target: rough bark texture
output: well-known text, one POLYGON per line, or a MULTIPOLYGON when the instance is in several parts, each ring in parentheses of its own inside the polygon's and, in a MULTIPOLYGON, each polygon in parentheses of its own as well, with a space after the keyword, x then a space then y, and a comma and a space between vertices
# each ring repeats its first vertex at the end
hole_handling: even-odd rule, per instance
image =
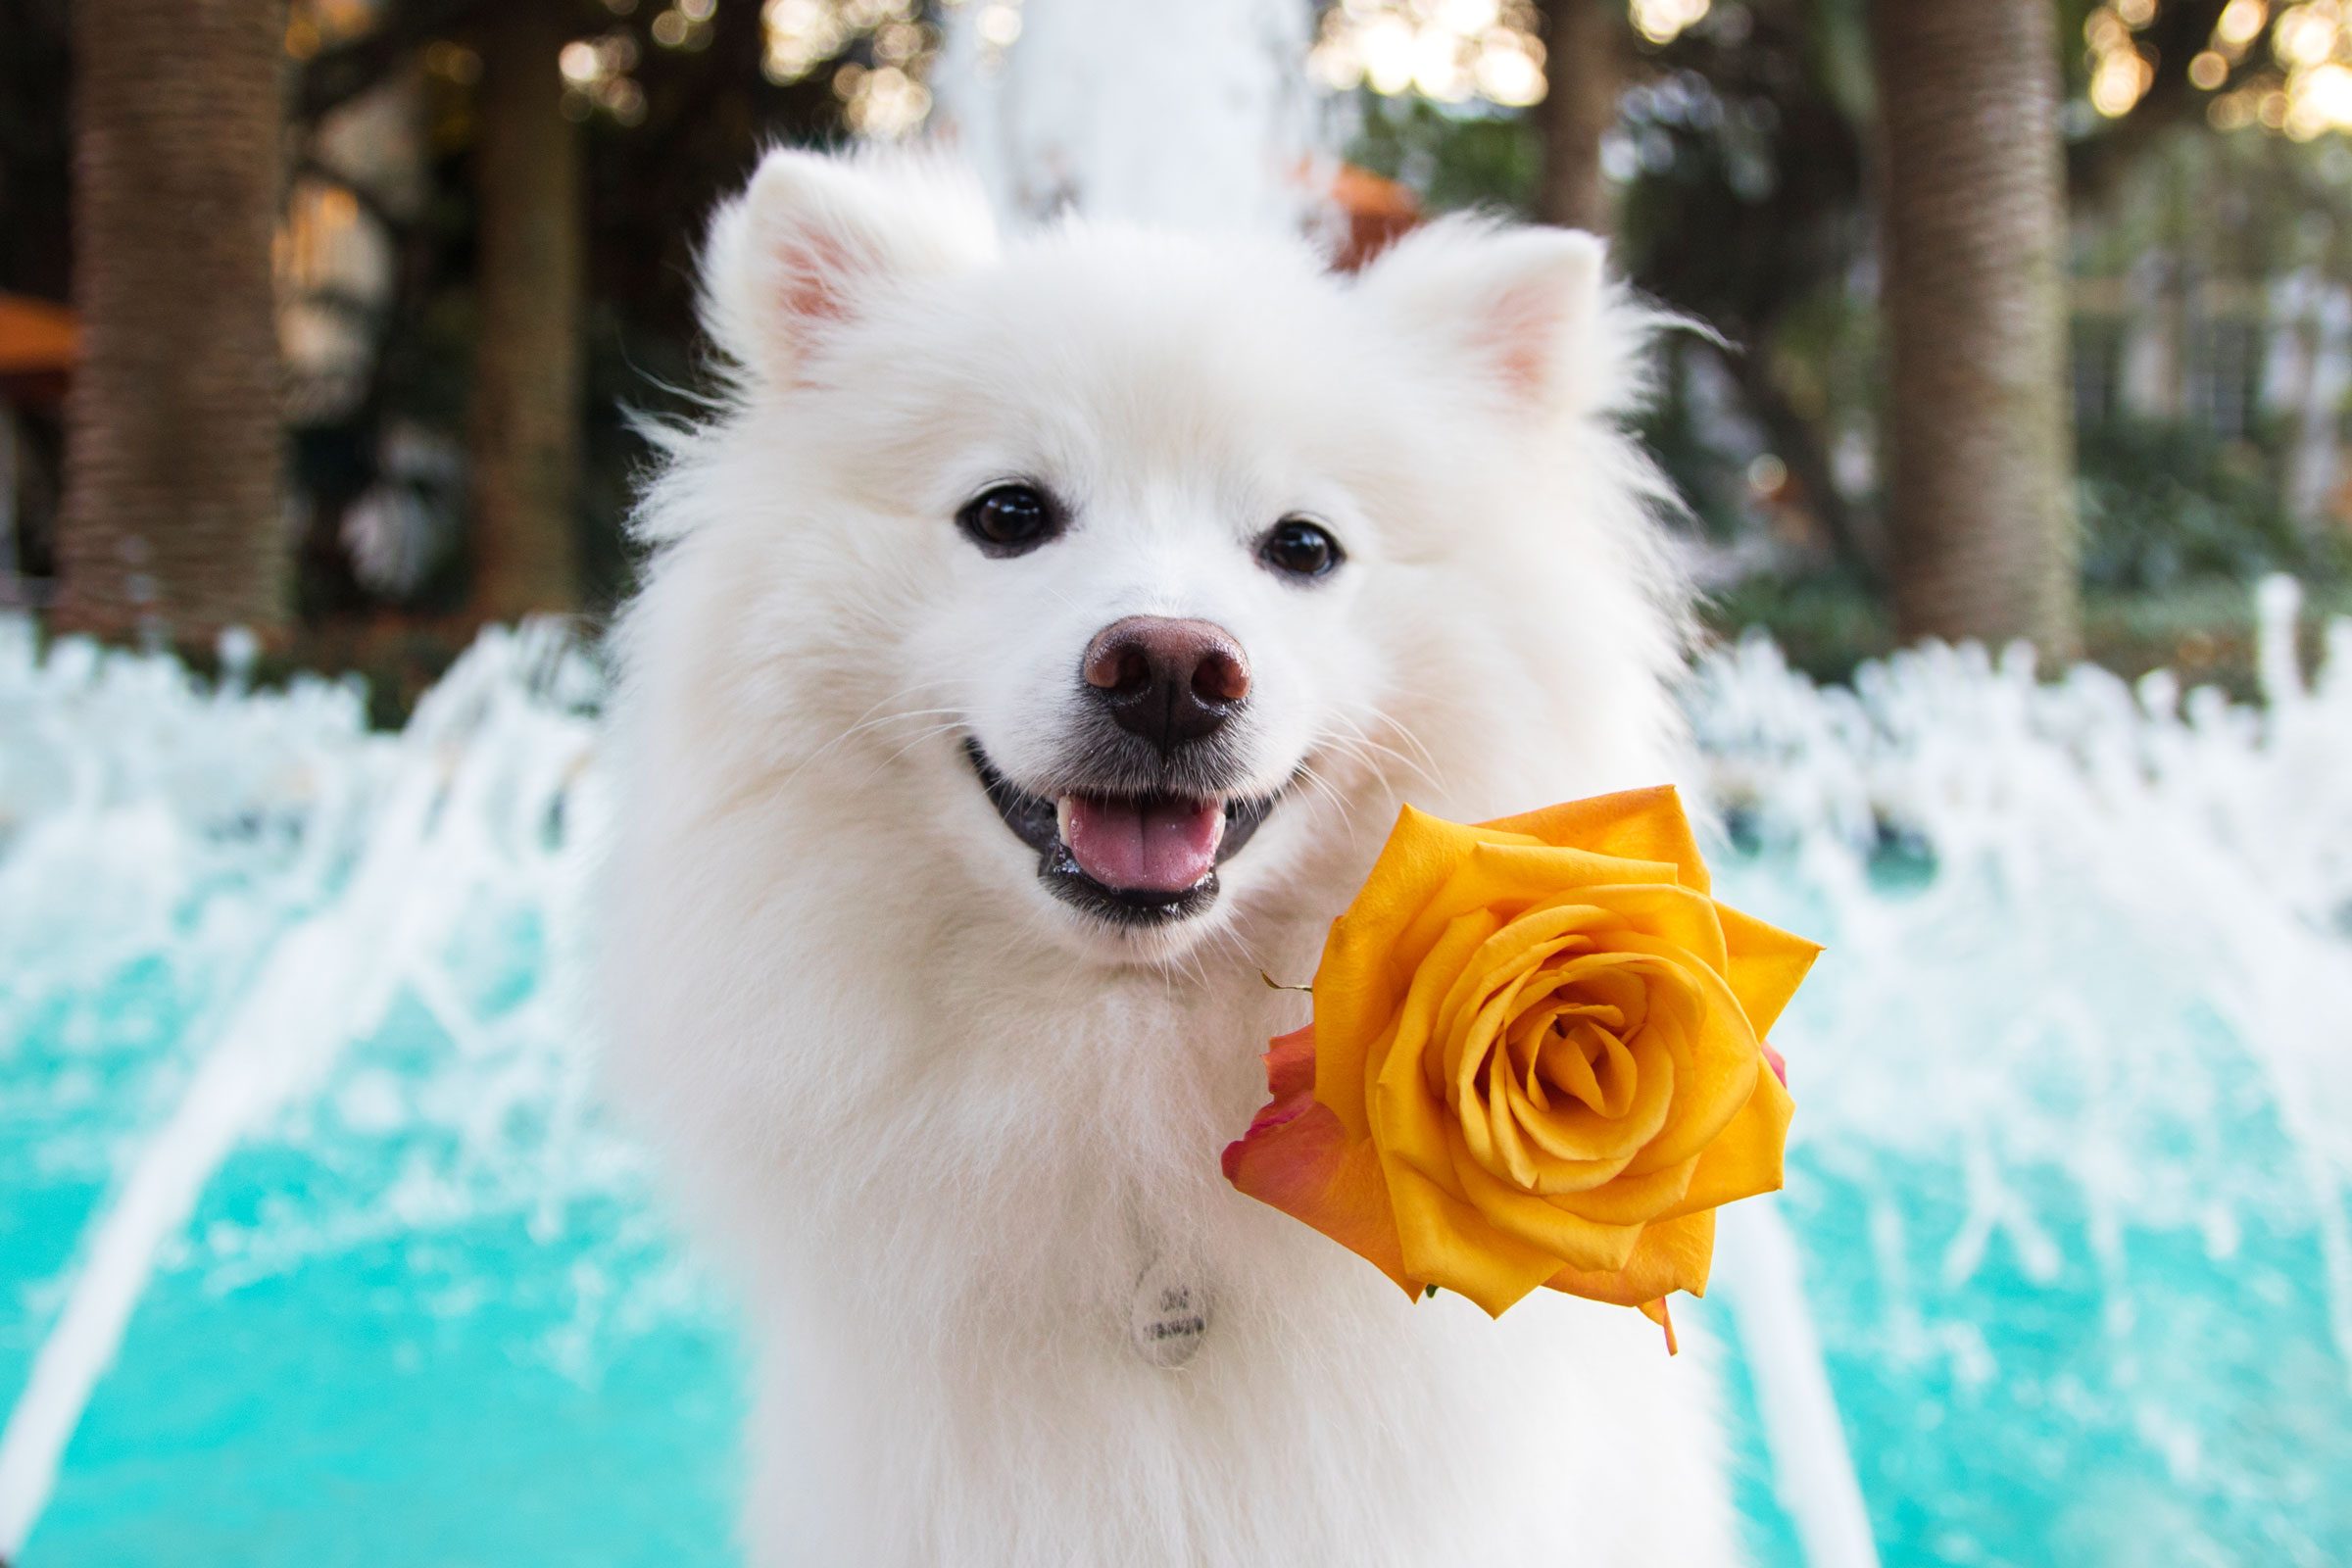
POLYGON ((270 247, 279 195, 282 0, 75 0, 76 97, 74 298, 84 321, 83 356, 69 402, 67 491, 59 542, 60 628, 198 642, 232 624, 277 638, 288 617, 289 555, 280 501, 281 434, 270 247))
POLYGON ((2046 656, 2070 657, 2080 646, 2064 279, 2064 213, 2055 8, 2045 0, 1871 0, 1870 24, 1877 70, 1886 225, 1885 291, 1890 361, 1889 445, 1892 559, 1898 623, 1906 636, 2032 638, 2046 656))
POLYGON ((498 619, 573 609, 579 591, 574 512, 583 408, 582 292, 584 210, 579 127, 564 117, 558 56, 568 34, 557 0, 505 0, 485 11, 478 156, 478 340, 472 415, 472 602, 479 616, 498 619))
POLYGON ((1602 139, 1614 122, 1618 93, 1622 84, 1625 17, 1622 0, 1542 0, 1548 88, 1539 111, 1543 136, 1543 165, 1537 216, 1546 222, 1602 234, 1611 228, 1611 212, 1599 155, 1602 139))

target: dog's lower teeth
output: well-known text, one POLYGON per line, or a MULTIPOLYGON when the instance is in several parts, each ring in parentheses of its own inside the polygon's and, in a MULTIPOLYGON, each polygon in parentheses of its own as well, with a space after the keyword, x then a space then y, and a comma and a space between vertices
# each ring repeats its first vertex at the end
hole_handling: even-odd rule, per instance
POLYGON ((1072 818, 1076 805, 1076 797, 1065 795, 1056 799, 1056 826, 1060 842, 1065 846, 1070 843, 1072 818))

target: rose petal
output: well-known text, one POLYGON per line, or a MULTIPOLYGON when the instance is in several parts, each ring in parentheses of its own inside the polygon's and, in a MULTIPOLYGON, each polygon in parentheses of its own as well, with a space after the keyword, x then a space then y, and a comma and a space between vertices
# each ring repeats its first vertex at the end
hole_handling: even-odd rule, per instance
POLYGON ((1785 1145, 1794 1105, 1784 1085, 1772 1073, 1758 1073, 1749 1102, 1697 1156, 1687 1193, 1663 1211, 1665 1216, 1684 1215, 1783 1188, 1785 1145))
POLYGON ((1662 1298, 1653 1301, 1639 1303, 1639 1310, 1660 1326, 1664 1334, 1667 1349, 1670 1356, 1679 1354, 1679 1347, 1666 1300, 1662 1298))
POLYGON ((1607 911, 1562 899, 1541 912, 1530 910, 1496 928, 1448 987, 1433 1031, 1448 1048, 1448 1057, 1437 1074, 1441 1081, 1458 1069, 1458 1045, 1468 1017, 1492 1005, 1497 998, 1515 996, 1530 986, 1546 987, 1548 982, 1536 978, 1549 960, 1587 951, 1592 945, 1588 931, 1611 924, 1607 911))
POLYGON ((1479 830, 1432 816, 1405 806, 1366 881, 1348 910, 1333 925, 1314 982, 1314 1014, 1318 1029, 1316 1098, 1333 1109, 1351 1136, 1364 1137, 1370 1127, 1363 1100, 1366 1054, 1387 1028, 1427 950, 1401 947, 1399 939, 1462 857, 1483 838, 1479 830))
POLYGON ((1782 930, 1729 906, 1717 906, 1729 955, 1726 976, 1759 1038, 1768 1033, 1821 953, 1821 946, 1782 930))
POLYGON ((1556 1263, 1595 1270, 1622 1268, 1639 1244, 1642 1226, 1602 1223, 1587 1219, 1545 1199, 1521 1191, 1494 1177, 1478 1163, 1456 1129, 1448 1127, 1454 1177, 1467 1203, 1496 1231, 1545 1254, 1556 1263))
POLYGON ((1677 1213, 1699 1166, 1698 1156, 1642 1176, 1621 1174, 1607 1182, 1587 1190, 1550 1195, 1549 1200, 1562 1209, 1604 1224, 1647 1224, 1677 1213))
POLYGON ((1677 867, 1680 883, 1703 894, 1711 891, 1710 879, 1677 792, 1672 786, 1661 786, 1589 798, 1485 823, 1488 829, 1520 834, 1553 845, 1572 846, 1599 854, 1636 859, 1669 861, 1677 867))
POLYGON ((1672 884, 1631 882, 1617 886, 1578 888, 1567 898, 1603 908, 1610 916, 1607 926, 1633 931, 1673 947, 1717 974, 1727 969, 1729 950, 1721 919, 1722 906, 1710 898, 1672 884))
POLYGON ((1670 973, 1687 993, 1663 984, 1652 988, 1657 1001, 1687 994, 1691 1012, 1678 1055, 1674 1104, 1662 1130, 1626 1168, 1634 1175, 1647 1174, 1698 1154, 1747 1102, 1764 1068, 1756 1038, 1736 999, 1719 975, 1686 960, 1671 946, 1626 931, 1612 940, 1624 953, 1645 955, 1657 960, 1661 979, 1670 973))
MULTIPOLYGON (((1559 1164, 1550 1167, 1561 1180, 1551 1184, 1562 1191, 1586 1189, 1624 1170, 1670 1122, 1677 1069, 1662 1034, 1644 1028, 1624 1045, 1627 1060, 1642 1064, 1630 1070, 1631 1088, 1614 1114, 1570 1098, 1548 1110, 1524 1116, 1520 1128, 1559 1164)), ((1576 956, 1552 970, 1563 989, 1613 987, 1626 982, 1642 984, 1642 973, 1658 967, 1645 957, 1623 962, 1614 954, 1576 956)), ((1484 1013, 1468 1027, 1481 1031, 1490 1026, 1484 1013)), ((1482 1163, 1499 1176, 1496 1162, 1481 1154, 1482 1163)), ((1464 1082, 1457 1093, 1468 1096, 1471 1087, 1464 1082)))
POLYGON ((1272 1040, 1268 1051, 1262 1057, 1267 1069, 1269 1095, 1278 1100, 1297 1093, 1311 1091, 1314 1079, 1315 1048, 1315 1026, 1311 1023, 1272 1040))
POLYGON ((1330 1109, 1301 1092, 1262 1109, 1244 1138, 1226 1147, 1222 1160, 1223 1173, 1237 1190, 1299 1220, 1372 1262, 1409 1295, 1419 1293, 1422 1283, 1405 1275, 1398 1239, 1398 1225, 1377 1158, 1368 1141, 1350 1140, 1330 1109))
POLYGON ((1450 1178, 1450 1161, 1446 1150, 1446 1108, 1440 1090, 1431 1087, 1429 1069, 1434 1057, 1430 1028, 1446 984, 1463 959, 1478 949, 1498 923, 1492 911, 1473 910, 1450 924, 1417 976, 1395 1021, 1393 1032, 1384 1038, 1376 1076, 1367 1096, 1372 1135, 1385 1152, 1410 1163, 1428 1179, 1446 1185, 1450 1178))
POLYGON ((1475 1209, 1399 1161, 1384 1161, 1407 1275, 1462 1295, 1495 1316, 1544 1283, 1557 1267, 1557 1258, 1490 1225, 1475 1209))
POLYGON ((1716 1216, 1712 1210, 1662 1221, 1647 1226, 1623 1266, 1612 1270, 1585 1270, 1563 1267, 1545 1281, 1547 1287, 1575 1296, 1620 1305, 1638 1306, 1680 1290, 1703 1297, 1710 1274, 1716 1216))
MULTIPOLYGON (((1649 884, 1662 888, 1676 887, 1677 868, 1672 862, 1600 855, 1583 849, 1502 839, 1477 841, 1459 860, 1398 938, 1399 951, 1426 954, 1447 922, 1470 909, 1486 909, 1513 919, 1536 906, 1574 904, 1581 889, 1649 884)), ((1685 894, 1704 906, 1703 895, 1685 894)))

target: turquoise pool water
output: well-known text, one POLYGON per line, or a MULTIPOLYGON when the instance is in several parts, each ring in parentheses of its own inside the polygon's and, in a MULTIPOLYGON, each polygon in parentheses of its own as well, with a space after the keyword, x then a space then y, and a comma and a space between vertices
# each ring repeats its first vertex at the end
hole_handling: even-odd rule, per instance
MULTIPOLYGON (((164 1238, 23 1541, 20 1566, 725 1564, 730 1558, 737 1365, 727 1315, 648 1202, 641 1161, 586 1100, 570 1002, 579 958, 568 911, 597 808, 577 762, 594 731, 545 650, 521 646, 410 737, 367 739, 327 693, 308 723, 244 716, 240 760, 201 808, 176 770, 58 797, 0 819, 0 1414, 23 1415, 36 1358, 75 1310, 95 1236, 232 1042, 294 1021, 237 1138, 164 1238), (400 792, 414 765, 437 782, 404 829, 400 792), (310 983, 337 1005, 271 1010, 310 983)), ((1926 809, 1899 847, 1813 829, 1740 768, 1762 759, 1797 777, 1796 722, 1755 695, 1695 697, 1744 837, 1722 864, 1727 898, 1833 943, 1782 1032, 1801 1110, 1776 1234, 1791 1238, 1800 1290, 1777 1295, 1753 1238, 1727 1250, 1718 1292, 1690 1315, 1722 1341, 1744 1513, 1759 1563, 2338 1564, 2352 1561, 2352 1397, 2340 1101, 2352 1047, 2333 1008, 2352 973, 2352 943, 2274 884, 2257 952, 2225 931, 2193 856, 2152 869, 2181 902, 2143 920, 2139 862, 2050 801, 2043 829, 1971 838, 2023 808, 1994 800, 1978 818, 1926 809), (1825 1377, 1870 1544, 1840 1547, 1819 1441, 1774 1420, 1806 1377, 1825 1377)), ((30 663, 0 679, 0 736, 31 734, 30 663)), ((1857 777, 1886 788, 1877 753, 1846 735, 1857 777)))

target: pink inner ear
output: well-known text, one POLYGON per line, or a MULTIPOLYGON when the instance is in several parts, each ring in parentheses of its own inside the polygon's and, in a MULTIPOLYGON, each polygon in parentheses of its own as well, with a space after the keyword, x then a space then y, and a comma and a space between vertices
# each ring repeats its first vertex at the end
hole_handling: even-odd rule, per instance
POLYGON ((1489 309, 1478 340, 1491 355, 1496 372, 1510 393, 1531 400, 1544 394, 1550 379, 1553 339, 1559 327, 1560 302, 1547 288, 1522 287, 1505 291, 1489 309))
POLYGON ((843 285, 853 264, 849 249, 836 237, 818 232, 796 236, 780 249, 779 260, 785 274, 779 302, 788 317, 804 319, 843 319, 848 314, 843 285))

